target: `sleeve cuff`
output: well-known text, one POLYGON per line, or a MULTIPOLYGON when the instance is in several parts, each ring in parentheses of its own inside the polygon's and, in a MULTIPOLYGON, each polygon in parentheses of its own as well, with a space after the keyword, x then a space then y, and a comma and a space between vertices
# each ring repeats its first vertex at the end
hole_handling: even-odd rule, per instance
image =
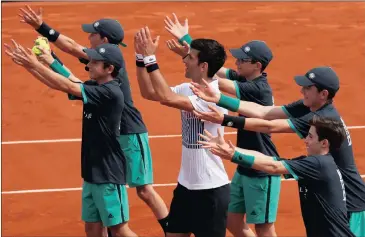
POLYGON ((88 100, 87 102, 87 98, 84 88, 84 86, 81 82, 80 86, 81 90, 82 98, 84 104, 87 104, 88 100))
POLYGON ((240 100, 240 92, 239 87, 237 83, 237 81, 233 81, 235 87, 237 99, 238 97, 240 100))
POLYGON ((298 177, 286 162, 287 161, 281 161, 282 163, 289 172, 293 177, 296 181, 297 180, 300 179, 298 177))
POLYGON ((287 121, 291 129, 302 139, 305 137, 296 129, 296 128, 290 119, 287 119, 287 121))
POLYGON ((291 115, 285 107, 286 106, 283 106, 281 107, 284 112, 288 117, 288 118, 293 117, 291 115))

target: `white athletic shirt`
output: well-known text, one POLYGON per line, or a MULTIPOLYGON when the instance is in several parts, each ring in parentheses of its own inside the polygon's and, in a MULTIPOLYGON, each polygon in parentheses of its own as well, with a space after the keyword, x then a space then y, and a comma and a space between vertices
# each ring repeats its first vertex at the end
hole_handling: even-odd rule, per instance
MULTIPOLYGON (((205 129, 213 135, 217 135, 217 128, 221 129, 222 134, 225 128, 220 125, 209 122, 203 122, 191 112, 181 110, 182 130, 182 157, 178 180, 179 183, 188 189, 193 190, 197 190, 210 189, 220 187, 229 183, 228 175, 225 170, 224 165, 220 157, 213 155, 209 150, 201 148, 201 145, 196 141, 203 140, 199 137, 199 133, 203 134, 203 130, 205 129)), ((208 106, 209 104, 216 107, 223 113, 229 113, 226 109, 219 107, 214 103, 207 102, 194 95, 190 87, 190 83, 184 83, 171 88, 174 92, 181 95, 188 96, 195 110, 200 111, 210 111, 208 106)), ((219 92, 218 80, 215 80, 210 83, 219 92)))

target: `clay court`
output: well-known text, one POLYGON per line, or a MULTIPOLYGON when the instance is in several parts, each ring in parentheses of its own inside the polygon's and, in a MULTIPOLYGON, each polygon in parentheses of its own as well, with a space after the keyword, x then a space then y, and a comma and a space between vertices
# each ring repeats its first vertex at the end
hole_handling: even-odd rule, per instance
MULTIPOLYGON (((126 32, 125 43, 130 46, 123 49, 135 102, 142 114, 149 131, 154 164, 155 187, 169 206, 180 166, 181 143, 180 112, 143 99, 140 95, 136 78, 133 43, 134 33, 141 27, 148 25, 155 35, 161 35, 160 45, 157 56, 162 71, 170 86, 185 82, 183 65, 180 58, 168 50, 164 42, 172 37, 164 29, 164 16, 173 12, 182 18, 189 18, 190 33, 194 38, 203 37, 216 39, 229 48, 238 47, 248 40, 257 39, 265 40, 274 52, 274 59, 268 69, 269 80, 274 91, 275 103, 279 105, 301 98, 300 89, 292 79, 295 74, 304 73, 313 66, 332 65, 341 78, 341 88, 334 101, 351 133, 357 166, 361 174, 365 174, 365 149, 363 137, 365 130, 365 114, 364 109, 365 93, 365 25, 365 2, 213 2, 85 3, 30 3, 34 10, 42 5, 44 12, 44 19, 47 23, 83 45, 88 46, 88 35, 81 30, 81 23, 90 23, 100 18, 106 17, 118 19, 122 24, 126 32)), ((67 95, 47 88, 24 70, 11 62, 2 51, 2 189, 2 236, 85 236, 81 219, 81 201, 80 148, 82 103, 68 101, 67 95)), ((276 225, 278 236, 305 236, 305 231, 301 217, 296 182, 283 181, 278 218, 276 225)), ((24 46, 31 47, 37 34, 30 26, 20 23, 17 14, 23 3, 2 3, 2 42, 9 43, 12 38, 24 46)), ((134 189, 129 189, 131 228, 140 236, 162 236, 160 228, 149 208, 138 198, 134 189)), ((305 153, 303 143, 295 134, 274 134, 273 138, 281 156, 289 158, 305 153)), ((64 63, 78 77, 86 81, 88 75, 78 60, 56 49, 52 48, 64 63)), ((236 166, 226 162, 226 168, 231 178, 236 166)), ((234 60, 230 55, 225 66, 235 68, 234 60)), ((226 138, 235 141, 235 134, 229 134, 226 138)))

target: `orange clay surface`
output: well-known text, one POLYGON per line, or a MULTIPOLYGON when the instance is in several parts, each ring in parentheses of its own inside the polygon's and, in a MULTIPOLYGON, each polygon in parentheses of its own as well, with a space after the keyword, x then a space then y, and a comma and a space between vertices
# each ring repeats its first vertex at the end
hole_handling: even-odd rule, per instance
MULTIPOLYGON (((277 106, 301 98, 300 89, 293 81, 294 74, 305 73, 309 68, 320 65, 331 65, 341 77, 341 88, 334 102, 349 127, 365 125, 364 101, 365 49, 365 3, 343 2, 300 3, 296 2, 231 2, 227 3, 219 2, 97 3, 30 3, 35 10, 42 5, 44 12, 44 20, 50 25, 83 45, 88 46, 88 35, 81 30, 81 23, 90 23, 97 19, 105 17, 118 19, 125 28, 125 41, 129 46, 123 50, 126 61, 135 103, 142 113, 150 135, 163 135, 180 134, 180 112, 143 99, 140 95, 136 79, 133 43, 134 33, 141 27, 148 25, 155 35, 161 36, 157 57, 164 76, 171 86, 187 81, 184 77, 184 68, 180 58, 169 51, 164 42, 172 37, 164 29, 163 17, 174 12, 183 19, 188 17, 190 25, 190 33, 194 38, 207 37, 218 40, 228 48, 238 47, 248 40, 256 39, 265 40, 273 50, 274 58, 267 70, 277 106)), ((24 70, 11 62, 2 50, 2 140, 7 141, 80 138, 82 107, 81 102, 70 102, 65 94, 47 88, 24 70)), ((81 187, 80 166, 80 142, 67 142, 63 143, 53 143, 2 145, 2 191, 68 188, 81 187)), ((43 193, 2 194, 2 236, 84 236, 81 218, 81 191, 43 193)), ((180 163, 181 137, 169 138, 150 138, 153 157, 155 184, 176 183, 180 163)), ((279 236, 305 236, 305 231, 301 217, 296 182, 286 180, 282 185, 279 210, 276 228, 279 236)), ((2 3, 2 42, 10 43, 12 38, 24 46, 31 47, 37 34, 32 28, 19 22, 18 12, 23 3, 2 3)), ((131 227, 139 236, 161 236, 162 232, 151 211, 137 196, 135 189, 129 189, 131 227)), ((282 157, 294 157, 305 152, 302 142, 295 134, 274 134, 273 138, 282 157)), ((365 149, 362 129, 350 130, 353 142, 357 165, 361 174, 365 174, 365 149)), ((62 61, 80 78, 86 80, 88 76, 77 59, 53 48, 62 61)), ((169 207, 174 186, 155 187, 169 207)), ((236 166, 226 162, 227 171, 231 178, 236 166)), ((228 52, 227 67, 235 68, 234 60, 228 52)), ((235 135, 227 135, 228 139, 235 141, 235 135)))

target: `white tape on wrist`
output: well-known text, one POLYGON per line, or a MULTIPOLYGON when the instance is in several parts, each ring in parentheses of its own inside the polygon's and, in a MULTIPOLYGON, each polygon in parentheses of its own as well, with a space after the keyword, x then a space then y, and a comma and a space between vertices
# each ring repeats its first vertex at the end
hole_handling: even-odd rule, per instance
POLYGON ((154 55, 150 55, 145 57, 144 56, 143 60, 146 67, 150 65, 155 64, 157 63, 156 56, 154 55))
POLYGON ((135 53, 136 59, 136 61, 143 61, 143 56, 144 55, 140 54, 135 53))

